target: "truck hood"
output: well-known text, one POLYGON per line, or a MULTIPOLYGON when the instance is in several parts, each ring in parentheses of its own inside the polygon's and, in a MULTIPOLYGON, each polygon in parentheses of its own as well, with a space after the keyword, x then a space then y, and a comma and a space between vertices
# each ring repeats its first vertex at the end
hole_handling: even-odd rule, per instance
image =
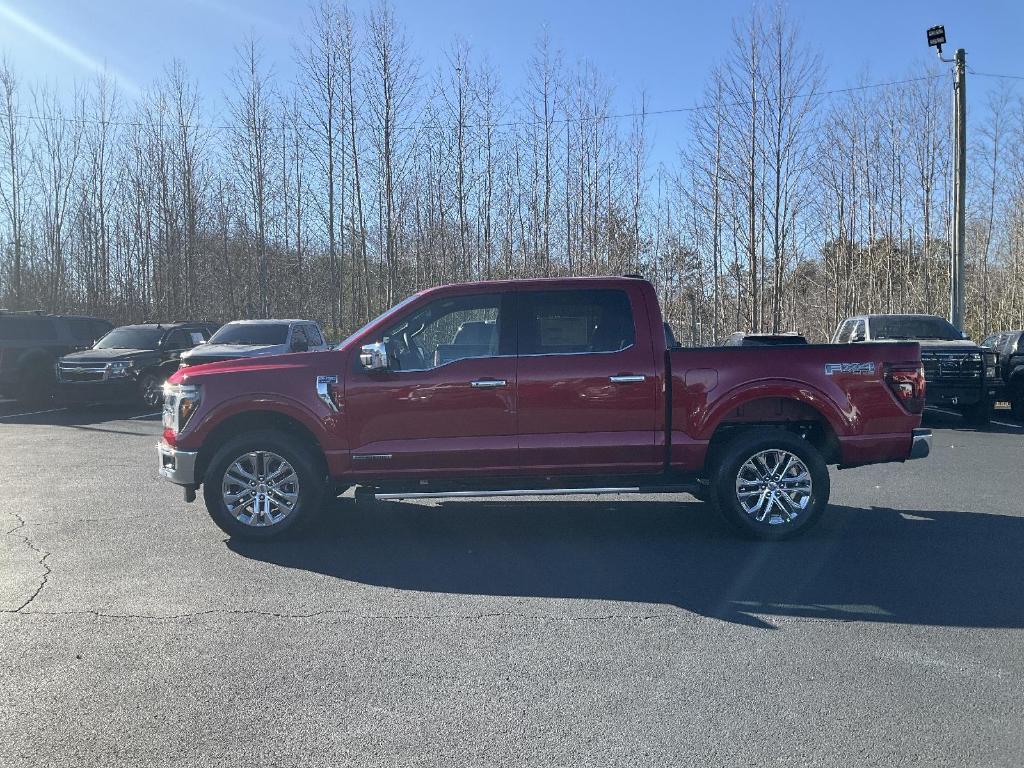
POLYGON ((200 364, 205 361, 223 360, 281 354, 289 352, 287 345, 245 345, 223 344, 202 344, 181 355, 181 359, 192 364, 200 364))
POLYGON ((68 362, 79 363, 104 363, 118 361, 136 360, 142 358, 159 356, 155 350, 107 348, 109 349, 90 349, 65 355, 61 359, 68 362))
POLYGON ((918 342, 923 350, 934 351, 946 350, 955 351, 980 351, 979 345, 971 340, 968 339, 964 340, 921 340, 918 342))
POLYGON ((173 384, 205 383, 210 381, 233 380, 240 376, 260 378, 260 388, 264 391, 273 391, 279 388, 273 381, 279 376, 301 375, 301 370, 308 370, 311 375, 322 370, 326 365, 333 368, 337 360, 330 351, 318 352, 293 353, 283 354, 267 353, 246 357, 220 358, 214 361, 206 362, 192 358, 189 366, 180 368, 167 380, 173 384))

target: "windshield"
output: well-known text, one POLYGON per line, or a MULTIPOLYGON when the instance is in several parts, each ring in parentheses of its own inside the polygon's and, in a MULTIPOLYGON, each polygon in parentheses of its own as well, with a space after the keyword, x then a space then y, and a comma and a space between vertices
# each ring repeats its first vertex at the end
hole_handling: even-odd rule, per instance
POLYGON ((962 334, 947 321, 939 317, 921 316, 884 315, 869 318, 870 330, 870 336, 872 340, 898 339, 931 340, 962 340, 962 334))
POLYGON ((228 323, 218 330, 210 339, 210 344, 243 345, 280 345, 286 343, 288 332, 288 325, 280 323, 228 323))
POLYGON ((417 293, 408 297, 368 322, 351 334, 335 347, 337 349, 343 349, 353 340, 361 335, 369 328, 383 319, 392 315, 407 305, 421 294, 417 293))
POLYGON ((122 327, 114 330, 102 337, 95 345, 94 349, 156 349, 165 330, 160 329, 133 327, 122 327))

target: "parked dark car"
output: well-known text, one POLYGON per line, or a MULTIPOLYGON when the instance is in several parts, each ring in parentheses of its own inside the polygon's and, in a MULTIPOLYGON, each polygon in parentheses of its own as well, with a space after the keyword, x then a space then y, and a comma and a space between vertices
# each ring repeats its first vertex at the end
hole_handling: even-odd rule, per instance
POLYGON ((63 356, 56 368, 61 397, 78 402, 137 402, 156 408, 162 401, 162 385, 178 367, 180 354, 209 339, 217 327, 208 323, 165 323, 132 325, 116 328, 101 338, 91 349, 63 356))
POLYGON ((15 398, 27 402, 40 402, 52 397, 55 384, 55 364, 62 355, 89 347, 113 327, 110 322, 97 318, 82 316, 51 315, 40 312, 13 312, 0 309, 0 396, 15 398))
POLYGON ((774 334, 766 333, 755 333, 735 332, 725 339, 724 346, 771 346, 804 345, 808 343, 805 337, 794 332, 787 332, 774 334))
POLYGON ((1004 388, 1000 397, 1009 402, 1015 418, 1024 419, 1024 329, 1013 331, 1003 331, 988 337, 981 342, 981 346, 991 350, 998 355, 996 369, 1004 388))
POLYGON ((917 341, 920 345, 927 387, 926 397, 928 405, 955 408, 972 426, 984 426, 990 422, 997 394, 1002 385, 996 373, 996 354, 990 350, 984 350, 944 318, 923 314, 881 314, 855 316, 843 321, 836 330, 832 343, 895 342, 917 341))

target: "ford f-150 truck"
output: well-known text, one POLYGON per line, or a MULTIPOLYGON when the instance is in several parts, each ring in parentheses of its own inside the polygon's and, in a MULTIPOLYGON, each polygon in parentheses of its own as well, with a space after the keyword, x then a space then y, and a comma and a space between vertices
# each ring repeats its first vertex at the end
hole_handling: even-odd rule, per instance
POLYGON ((158 447, 160 474, 183 487, 190 502, 201 485, 211 518, 230 536, 270 539, 317 515, 325 498, 356 486, 356 500, 465 496, 510 496, 543 494, 688 492, 713 504, 738 529, 757 538, 780 539, 801 532, 821 517, 829 499, 829 464, 846 467, 919 458, 929 454, 931 432, 920 428, 925 385, 918 344, 806 345, 787 347, 669 348, 654 287, 643 279, 626 277, 528 280, 451 285, 423 291, 399 303, 330 351, 214 363, 181 369, 170 378, 165 390, 163 438, 158 447))

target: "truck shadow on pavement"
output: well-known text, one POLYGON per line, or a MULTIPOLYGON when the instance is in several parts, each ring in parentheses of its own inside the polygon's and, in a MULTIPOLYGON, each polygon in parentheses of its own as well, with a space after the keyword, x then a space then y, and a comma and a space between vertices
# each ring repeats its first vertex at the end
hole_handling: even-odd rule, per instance
POLYGON ((229 540, 228 547, 245 557, 369 585, 441 593, 624 601, 675 606, 708 617, 772 630, 771 616, 969 627, 1024 628, 1024 518, 1001 515, 832 506, 820 525, 798 540, 768 544, 738 539, 702 504, 671 501, 499 502, 456 501, 428 507, 406 503, 379 503, 374 510, 359 509, 350 499, 338 499, 309 533, 271 544, 229 540))

